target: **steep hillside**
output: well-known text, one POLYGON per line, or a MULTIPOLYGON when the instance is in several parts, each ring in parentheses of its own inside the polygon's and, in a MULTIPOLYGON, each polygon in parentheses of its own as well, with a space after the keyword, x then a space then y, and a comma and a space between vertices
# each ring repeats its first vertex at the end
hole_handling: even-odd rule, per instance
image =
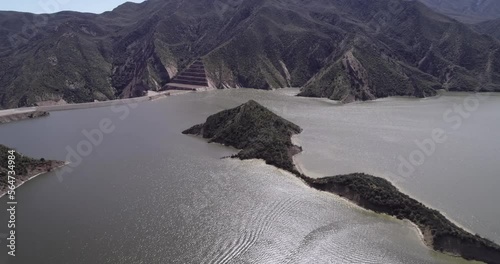
POLYGON ((431 96, 438 89, 473 91, 500 91, 499 43, 491 38, 480 35, 466 26, 434 12, 417 2, 386 0, 365 1, 361 0, 314 1, 300 0, 208 0, 192 1, 170 0, 148 0, 140 4, 127 3, 110 12, 99 15, 64 12, 46 16, 12 12, 0 12, 0 107, 30 106, 42 101, 63 99, 71 103, 141 96, 148 90, 159 90, 180 72, 197 59, 202 58, 209 84, 217 88, 240 87, 267 89, 294 86, 304 88, 302 95, 327 97, 345 101, 364 100, 393 95, 431 96), (26 25, 35 25, 33 31, 26 32, 26 25))
POLYGON ((331 99, 349 101, 360 99, 364 100, 393 95, 408 95, 421 97, 433 95, 436 89, 444 89, 458 91, 500 91, 500 46, 496 41, 489 37, 478 34, 465 25, 433 12, 418 2, 405 2, 395 9, 383 1, 373 1, 364 5, 367 10, 376 10, 393 9, 398 11, 384 14, 376 11, 367 11, 366 18, 359 17, 362 23, 369 26, 363 28, 364 36, 357 35, 350 38, 348 43, 338 56, 332 58, 332 62, 307 83, 301 94, 305 96, 327 97, 331 99), (370 17, 383 16, 383 23, 372 23, 370 17))
POLYGON ((51 15, 37 15, 13 12, 0 12, 0 73, 0 107, 30 106, 40 101, 63 99, 71 103, 141 96, 148 90, 159 90, 181 69, 191 63, 193 59, 207 53, 227 38, 231 30, 220 31, 233 16, 223 17, 215 8, 207 9, 206 5, 213 5, 213 1, 188 2, 177 0, 150 0, 140 4, 127 3, 110 12, 99 15, 64 12, 51 15))
POLYGON ((111 59, 103 55, 108 45, 104 37, 107 33, 99 26, 92 22, 93 15, 65 12, 48 18, 43 16, 23 13, 3 12, 0 15, 0 29, 2 33, 0 44, 0 70, 1 74, 0 95, 0 105, 6 107, 12 107, 32 105, 35 101, 54 100, 62 98, 68 101, 73 102, 88 101, 92 99, 99 99, 114 98, 114 90, 110 84, 107 75, 103 74, 110 71, 111 59))
POLYGON ((418 0, 436 11, 440 12, 458 20, 467 23, 475 23, 487 20, 492 19, 500 18, 500 1, 494 0, 418 0))
POLYGON ((1 196, 8 191, 11 185, 18 186, 32 177, 42 173, 49 172, 56 168, 63 166, 66 162, 41 159, 40 160, 31 158, 23 155, 15 151, 12 155, 13 149, 1 144, 0 145, 0 196, 1 196), (9 173, 9 171, 14 171, 14 173, 9 173))
POLYGON ((500 19, 494 19, 496 20, 491 20, 476 24, 474 27, 477 31, 486 34, 490 35, 500 40, 500 19))

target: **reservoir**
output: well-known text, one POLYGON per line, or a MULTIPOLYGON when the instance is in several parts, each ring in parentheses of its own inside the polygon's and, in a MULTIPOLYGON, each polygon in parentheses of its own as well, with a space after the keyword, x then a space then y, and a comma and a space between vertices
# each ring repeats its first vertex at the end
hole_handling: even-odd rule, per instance
MULTIPOLYGON (((68 149, 76 150, 82 141, 89 141, 84 134, 97 128, 103 119, 110 120, 115 129, 89 150, 90 154, 72 158, 71 171, 61 174, 57 171, 35 178, 17 190, 17 257, 8 259, 4 237, 0 243, 0 263, 340 263, 444 263, 472 263, 431 251, 423 244, 416 229, 411 224, 364 210, 337 196, 311 189, 294 176, 258 160, 244 161, 220 158, 234 154, 236 150, 181 134, 183 130, 202 122, 210 115, 253 99, 305 130, 294 139, 305 151, 296 157, 296 162, 308 175, 317 177, 356 172, 365 172, 388 179, 412 197, 439 210, 462 227, 500 243, 500 167, 498 163, 500 152, 500 95, 475 96, 453 93, 425 99, 393 98, 343 105, 328 100, 296 97, 297 89, 266 91, 235 89, 179 95, 118 109, 109 107, 53 112, 49 117, 0 125, 0 143, 16 148, 21 153, 38 158, 66 160, 68 149), (446 139, 435 142, 433 132, 442 130, 446 139)), ((0 199, 0 234, 7 232, 7 198, 0 199)))

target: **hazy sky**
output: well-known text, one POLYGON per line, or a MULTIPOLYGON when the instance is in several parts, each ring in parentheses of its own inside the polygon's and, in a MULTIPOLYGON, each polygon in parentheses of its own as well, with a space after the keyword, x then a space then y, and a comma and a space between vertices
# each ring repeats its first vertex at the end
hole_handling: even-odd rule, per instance
MULTIPOLYGON (((10 10, 37 13, 53 13, 66 10, 85 12, 100 13, 111 10, 114 8, 127 1, 127 0, 59 0, 0 0, 0 10, 10 10)), ((129 0, 127 2, 135 2, 137 3, 145 1, 143 0, 129 0)))

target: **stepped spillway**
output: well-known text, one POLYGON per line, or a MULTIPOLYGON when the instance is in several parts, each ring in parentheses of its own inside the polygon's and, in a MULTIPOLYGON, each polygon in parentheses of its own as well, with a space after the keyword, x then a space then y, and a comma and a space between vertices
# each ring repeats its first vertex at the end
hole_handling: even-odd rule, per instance
POLYGON ((207 79, 204 65, 201 59, 198 59, 183 71, 173 78, 171 82, 166 85, 164 89, 167 90, 190 90, 194 91, 207 89, 209 85, 207 79))

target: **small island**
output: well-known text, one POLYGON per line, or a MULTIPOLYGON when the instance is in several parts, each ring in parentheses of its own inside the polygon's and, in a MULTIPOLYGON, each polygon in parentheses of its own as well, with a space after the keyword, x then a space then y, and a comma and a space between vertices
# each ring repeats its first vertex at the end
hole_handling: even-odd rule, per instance
POLYGON ((468 232, 454 224, 438 211, 430 208, 401 192, 388 181, 382 178, 360 173, 314 179, 299 172, 294 165, 293 156, 301 151, 300 147, 293 145, 290 137, 303 131, 300 127, 280 117, 256 102, 252 100, 235 108, 223 111, 208 117, 206 123, 195 126, 183 132, 185 134, 199 135, 214 142, 234 147, 242 150, 233 157, 243 159, 263 159, 266 163, 288 171, 300 178, 308 185, 315 189, 332 193, 348 199, 363 208, 413 222, 423 234, 425 244, 434 250, 448 254, 491 264, 500 264, 500 246, 491 241, 468 232))
POLYGON ((208 139, 212 142, 234 147, 241 150, 241 151, 233 157, 243 159, 264 159, 266 163, 291 172, 298 173, 293 162, 292 156, 302 151, 301 147, 295 146, 290 139, 292 135, 300 133, 303 130, 297 125, 280 117, 258 103, 252 100, 235 108, 222 111, 209 117, 204 124, 195 125, 191 128, 184 131, 183 134, 189 134, 198 135, 208 139))
MULTIPOLYGON (((28 157, 24 156, 17 152, 14 153, 15 159, 15 165, 14 170, 16 175, 14 176, 16 180, 16 187, 20 186, 27 181, 41 174, 49 172, 57 168, 64 166, 66 162, 60 161, 49 160, 41 159, 35 159, 28 157)), ((0 197, 6 194, 9 189, 8 171, 9 151, 13 149, 0 144, 0 197)))

